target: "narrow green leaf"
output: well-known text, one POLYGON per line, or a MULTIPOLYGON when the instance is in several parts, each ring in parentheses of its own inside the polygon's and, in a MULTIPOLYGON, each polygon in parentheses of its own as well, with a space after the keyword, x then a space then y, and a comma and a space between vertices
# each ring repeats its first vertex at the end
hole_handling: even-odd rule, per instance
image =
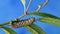
POLYGON ((29 16, 31 14, 39 16, 48 17, 59 19, 60 19, 60 18, 57 17, 53 15, 47 13, 39 12, 36 11, 34 12, 29 13, 29 16))
POLYGON ((58 19, 47 17, 43 17, 45 18, 39 18, 38 21, 50 24, 58 26, 60 26, 60 19, 58 19))
POLYGON ((23 5, 24 7, 26 3, 26 0, 21 0, 21 1, 23 5))
POLYGON ((28 26, 25 27, 33 34, 39 34, 39 33, 30 27, 28 26))
POLYGON ((31 26, 25 27, 33 34, 46 34, 46 32, 42 29, 36 25, 34 24, 29 25, 31 26))
POLYGON ((1 27, 4 32, 6 32, 6 34, 17 34, 15 31, 10 28, 5 27, 1 27))
POLYGON ((6 23, 0 24, 0 26, 3 26, 9 24, 9 22, 4 22, 6 23))

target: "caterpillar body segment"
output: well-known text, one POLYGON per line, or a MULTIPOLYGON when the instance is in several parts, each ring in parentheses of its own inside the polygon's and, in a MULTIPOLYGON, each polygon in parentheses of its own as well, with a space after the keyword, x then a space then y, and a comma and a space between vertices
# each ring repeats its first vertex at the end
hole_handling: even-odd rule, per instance
POLYGON ((12 28, 16 28, 26 26, 31 25, 35 20, 35 18, 33 17, 30 18, 25 20, 21 20, 17 19, 15 21, 11 21, 10 24, 12 28), (14 24, 15 23, 17 24, 14 24))

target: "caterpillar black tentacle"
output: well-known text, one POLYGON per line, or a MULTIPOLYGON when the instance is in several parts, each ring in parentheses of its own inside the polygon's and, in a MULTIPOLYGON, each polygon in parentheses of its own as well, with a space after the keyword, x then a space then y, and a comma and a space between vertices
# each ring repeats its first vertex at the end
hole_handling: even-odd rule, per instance
POLYGON ((15 21, 11 21, 10 24, 12 28, 16 28, 26 26, 31 25, 35 20, 35 18, 33 17, 25 20, 21 20, 17 19, 15 21), (14 24, 15 23, 17 24, 14 24))

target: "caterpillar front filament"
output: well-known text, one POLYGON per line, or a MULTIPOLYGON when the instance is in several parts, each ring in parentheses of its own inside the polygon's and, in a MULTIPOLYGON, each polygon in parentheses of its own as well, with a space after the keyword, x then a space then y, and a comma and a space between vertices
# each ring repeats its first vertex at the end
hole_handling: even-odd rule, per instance
POLYGON ((16 28, 26 26, 31 25, 35 20, 35 18, 33 17, 25 20, 21 20, 17 19, 15 21, 11 21, 10 23, 11 27, 16 28), (14 24, 15 23, 17 24, 14 24))

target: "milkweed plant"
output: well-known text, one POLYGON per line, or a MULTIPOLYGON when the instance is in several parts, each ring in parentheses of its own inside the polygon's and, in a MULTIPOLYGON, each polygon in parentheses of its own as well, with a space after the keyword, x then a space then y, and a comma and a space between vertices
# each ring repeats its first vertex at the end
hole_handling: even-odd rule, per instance
POLYGON ((28 11, 28 10, 30 7, 32 0, 30 0, 27 7, 26 6, 26 0, 20 0, 23 5, 24 9, 24 14, 20 16, 14 20, 7 22, 6 22, 2 24, 0 24, 0 29, 1 27, 3 31, 7 34, 17 34, 17 32, 15 32, 12 28, 17 28, 21 27, 19 28, 24 27, 33 34, 46 34, 46 33, 42 28, 37 25, 32 22, 34 22, 39 21, 37 22, 42 22, 46 23, 57 26, 60 26, 60 18, 58 18, 58 17, 47 13, 41 12, 40 11, 42 8, 43 7, 47 5, 48 1, 49 0, 47 0, 42 4, 38 5, 38 8, 36 10, 29 12, 28 11), (29 16, 27 15, 34 15, 32 17, 28 19, 21 20, 19 20, 25 16, 29 16), (42 16, 42 18, 35 19, 35 16, 42 16), (6 25, 10 25, 12 27, 10 28, 5 26, 6 25))

